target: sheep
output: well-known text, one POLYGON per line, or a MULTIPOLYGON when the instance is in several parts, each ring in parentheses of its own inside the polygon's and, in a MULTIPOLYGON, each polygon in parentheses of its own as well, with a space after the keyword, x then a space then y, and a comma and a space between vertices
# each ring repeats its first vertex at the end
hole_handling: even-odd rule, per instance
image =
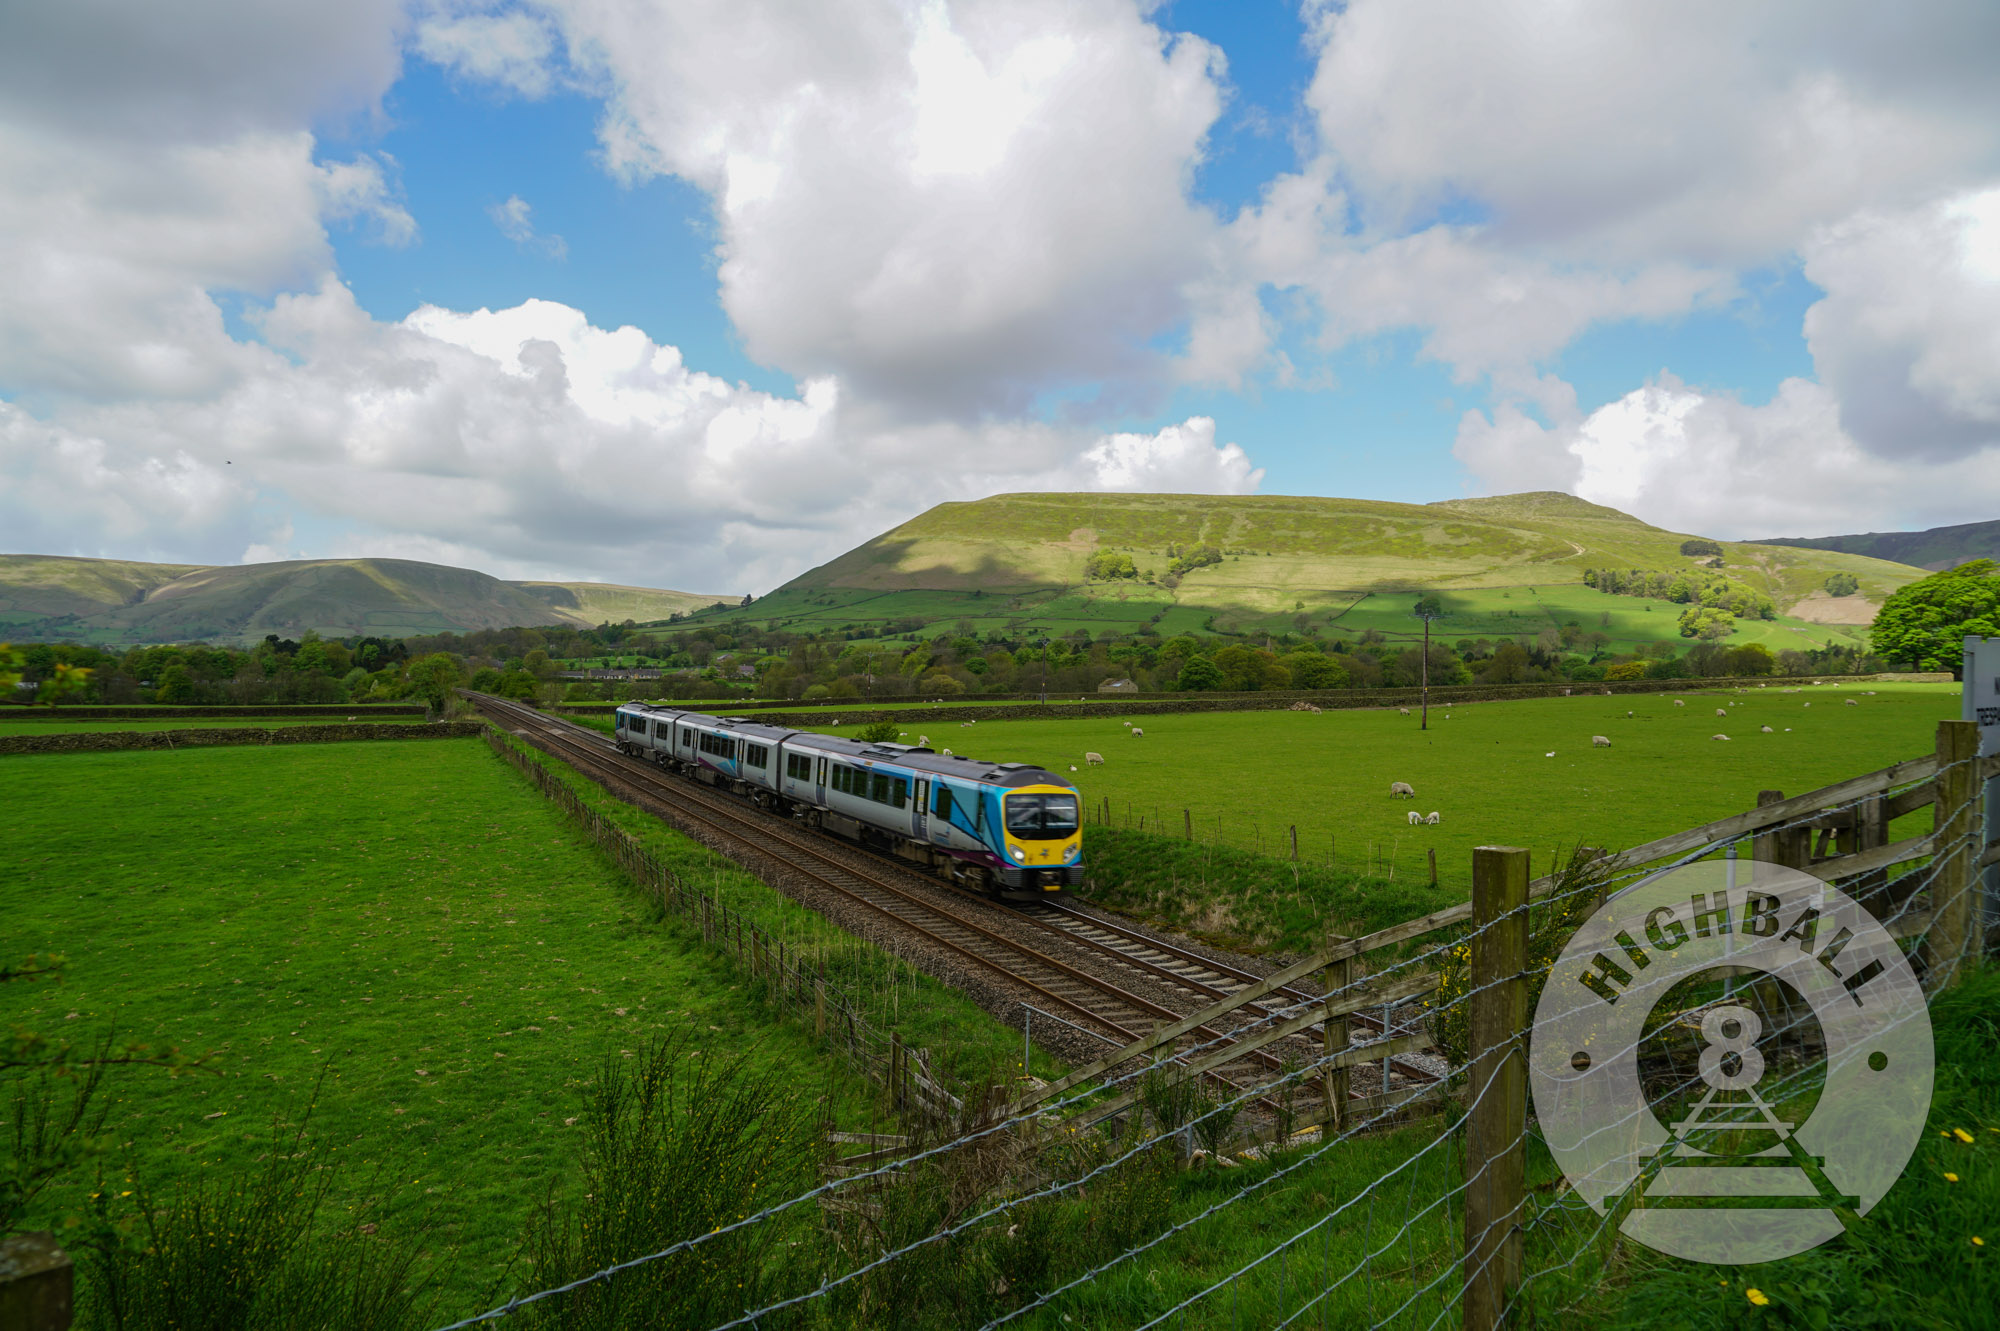
POLYGON ((1424 819, 1425 824, 1430 825, 1438 825, 1441 821, 1441 814, 1437 811, 1432 811, 1424 819))
POLYGON ((1405 797, 1414 798, 1415 793, 1413 788, 1410 784, 1398 781, 1391 784, 1391 797, 1405 797))
POLYGON ((1133 737, 1142 737, 1144 733, 1143 729, 1135 726, 1130 732, 1133 737))
POLYGON ((1555 751, 1548 751, 1545 755, 1545 757, 1553 759, 1556 755, 1555 751))
POLYGON ((1634 712, 1628 709, 1627 714, 1628 719, 1634 717, 1634 712))
POLYGON ((1802 704, 1803 707, 1809 708, 1811 705, 1810 700, 1802 704))
POLYGON ((1844 705, 1851 706, 1857 706, 1859 705, 1857 700, 1850 698, 1844 700, 1844 705))
POLYGON ((953 756, 953 752, 949 748, 941 749, 941 755, 939 756, 949 757, 953 756))
POLYGON ((1775 732, 1771 726, 1767 725, 1763 725, 1760 729, 1760 733, 1770 734, 1775 732))
POLYGON ((926 735, 920 734, 918 738, 918 747, 929 747, 931 743, 930 738, 926 735))
POLYGON ((1610 738, 1595 734, 1592 738, 1592 743, 1594 747, 1610 747, 1611 743, 1610 738))
POLYGON ((1417 812, 1413 810, 1408 812, 1407 817, 1407 822, 1411 825, 1419 825, 1422 821, 1422 816, 1417 812))
POLYGON ((358 720, 358 716, 351 715, 346 717, 346 722, 354 722, 358 720))
POLYGON ((1725 734, 1718 733, 1712 736, 1712 739, 1716 741, 1729 741, 1730 737, 1725 734))
POLYGON ((1685 703, 1684 700, 1678 699, 1673 699, 1673 705, 1677 707, 1684 707, 1685 703))
POLYGON ((1072 764, 1070 767, 1070 771, 1075 772, 1078 770, 1076 766, 1072 764))
POLYGON ((1095 752, 1087 752, 1084 756, 1085 764, 1093 766, 1103 764, 1105 760, 1101 755, 1095 752))
POLYGON ((1132 724, 1128 719, 1122 722, 1123 726, 1127 728, 1131 728, 1132 724))
POLYGON ((1399 708, 1401 715, 1410 715, 1410 709, 1406 707, 1399 708))
POLYGON ((1726 708, 1718 708, 1716 711, 1716 715, 1720 717, 1726 717, 1728 714, 1726 708))

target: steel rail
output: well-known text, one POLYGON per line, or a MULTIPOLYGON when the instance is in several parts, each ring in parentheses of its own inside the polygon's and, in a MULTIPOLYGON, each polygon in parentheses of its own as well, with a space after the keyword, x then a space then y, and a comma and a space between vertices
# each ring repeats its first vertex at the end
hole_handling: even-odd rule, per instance
MULTIPOLYGON (((775 841, 839 874, 997 945, 1006 954, 1031 960, 1144 1016, 1176 1021, 1181 1014, 999 934, 839 858, 817 844, 817 838, 797 835, 784 819, 758 808, 752 817, 732 799, 671 778, 654 764, 624 754, 598 732, 539 712, 509 700, 475 696, 482 709, 533 725, 549 742, 586 755, 586 761, 606 775, 633 784, 719 834, 769 857, 971 962, 994 972, 1131 1042, 1140 1034, 1108 1016, 936 931, 829 877, 827 872, 773 854, 768 842, 775 841)), ((1117 948, 1019 911, 1010 913, 1064 938, 1205 996, 1224 996, 1232 992, 1146 962, 1117 948)), ((1142 936, 1132 937, 1065 906, 1067 912, 1114 936, 1182 957, 1215 973, 1247 982, 1259 978, 1142 936)), ((1261 1048, 1244 1056, 1272 1071, 1282 1068, 1282 1060, 1261 1048)), ((1213 1041, 1233 1042, 1228 1034, 1204 1025, 1189 1033, 1213 1041)), ((1427 1071, 1397 1060, 1406 1072, 1434 1080, 1427 1071)), ((1288 989, 1279 991, 1310 1002, 1312 996, 1288 989)), ((1366 1024, 1387 1029, 1376 1018, 1360 1017, 1366 1024)), ((1242 1089, 1219 1075, 1209 1074, 1234 1090, 1242 1089)), ((869 855, 867 848, 841 847, 869 855)))

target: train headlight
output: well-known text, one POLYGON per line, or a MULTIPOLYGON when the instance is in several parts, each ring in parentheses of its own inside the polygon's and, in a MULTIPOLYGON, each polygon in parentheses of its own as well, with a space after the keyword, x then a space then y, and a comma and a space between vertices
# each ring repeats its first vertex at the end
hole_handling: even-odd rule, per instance
POLYGON ((1025 861, 1026 857, 1026 853, 1021 847, 1010 847, 1010 854, 1018 861, 1025 861))

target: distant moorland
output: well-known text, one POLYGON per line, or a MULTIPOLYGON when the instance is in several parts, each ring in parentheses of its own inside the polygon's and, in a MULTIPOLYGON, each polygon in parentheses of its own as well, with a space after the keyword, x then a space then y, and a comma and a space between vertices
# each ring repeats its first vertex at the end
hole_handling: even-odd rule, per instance
POLYGON ((211 567, 55 556, 0 555, 0 637, 19 641, 60 640, 109 646, 170 642, 249 643, 271 634, 295 638, 310 630, 328 638, 366 635, 386 638, 528 626, 590 626, 606 622, 659 620, 725 599, 714 595, 583 582, 507 582, 473 570, 400 559, 326 559, 211 567))

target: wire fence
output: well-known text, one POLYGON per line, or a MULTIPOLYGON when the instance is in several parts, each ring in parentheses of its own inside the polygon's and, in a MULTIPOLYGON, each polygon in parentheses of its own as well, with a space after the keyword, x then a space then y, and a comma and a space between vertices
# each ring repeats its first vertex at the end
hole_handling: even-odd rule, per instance
MULTIPOLYGON (((1755 889, 1762 864, 1837 886, 1879 921, 1898 957, 1841 956, 1851 930, 1820 939, 1817 907, 1791 921, 1800 952, 1829 971, 1852 998, 1893 960, 1934 993, 1989 951, 1987 872, 2000 858, 1981 800, 2000 760, 1980 757, 1970 723, 1943 722, 1935 754, 1789 799, 1767 791, 1757 809, 1614 855, 1581 849, 1531 883, 1526 851, 1484 847, 1474 854, 1472 902, 1330 947, 1008 1105, 956 1103, 950 1129, 701 1233, 452 1324, 452 1331, 524 1314, 567 1326, 562 1313, 595 1284, 809 1215, 832 1240, 791 1261, 710 1327, 842 1325, 865 1320, 981 1326, 1088 1324, 1143 1327, 1456 1326, 1485 1331, 1524 1312, 1555 1317, 1585 1305, 1613 1268, 1615 1238, 1639 1210, 1679 1205, 1660 1186, 1678 1145, 1776 1131, 1770 1170, 1795 1168, 1815 1190, 1810 1200, 1845 1223, 1859 1207, 1788 1141, 1828 1087, 1831 1040, 1814 1009, 1734 940, 1776 933, 1776 896, 1764 916, 1755 889), (1665 991, 1631 1036, 1596 1053, 1629 1062, 1639 1092, 1584 1135, 1613 1144, 1682 1116, 1632 1177, 1601 1197, 1563 1174, 1547 1108, 1530 1095, 1531 1048, 1568 1030, 1560 1001, 1544 1017, 1537 1001, 1578 926, 1677 872, 1718 859, 1728 887, 1720 903, 1693 902, 1692 928, 1719 927, 1725 959, 1665 991), (1320 1036, 1317 1054, 1216 1097, 1203 1090, 1202 1072, 1301 1033, 1320 1036), (1387 1060, 1419 1021, 1451 1061, 1445 1076, 1396 1084, 1387 1060), (1721 1086, 1741 1083, 1765 1118, 1704 1120, 1721 1086), (1199 1187, 1145 1194, 1147 1169, 1178 1174, 1198 1161, 1209 1174, 1199 1187), (1258 1112, 1302 1087, 1324 1095, 1317 1110, 1295 1118, 1258 1112), (1929 808, 1931 831, 1893 840, 1898 823, 1929 808), (1227 1034, 1177 1043, 1229 1012, 1240 1020, 1227 1034), (1355 1019, 1386 1006, 1406 1019, 1373 1032, 1355 1019), (1381 1060, 1379 1090, 1361 1094, 1348 1078, 1381 1060), (1259 1157, 1239 1175, 1222 1157, 1259 1157), (1320 994, 1289 987, 1316 977, 1320 994)), ((671 876, 543 771, 496 739, 496 745, 635 873, 711 936, 741 927, 671 876)), ((1628 929, 1588 962, 1581 984, 1609 995, 1688 940, 1649 951, 1628 929)), ((895 1079, 894 1060, 843 1003, 839 1019, 865 1072, 895 1079)), ((796 1001, 829 1002, 824 985, 739 941, 796 1001)))

